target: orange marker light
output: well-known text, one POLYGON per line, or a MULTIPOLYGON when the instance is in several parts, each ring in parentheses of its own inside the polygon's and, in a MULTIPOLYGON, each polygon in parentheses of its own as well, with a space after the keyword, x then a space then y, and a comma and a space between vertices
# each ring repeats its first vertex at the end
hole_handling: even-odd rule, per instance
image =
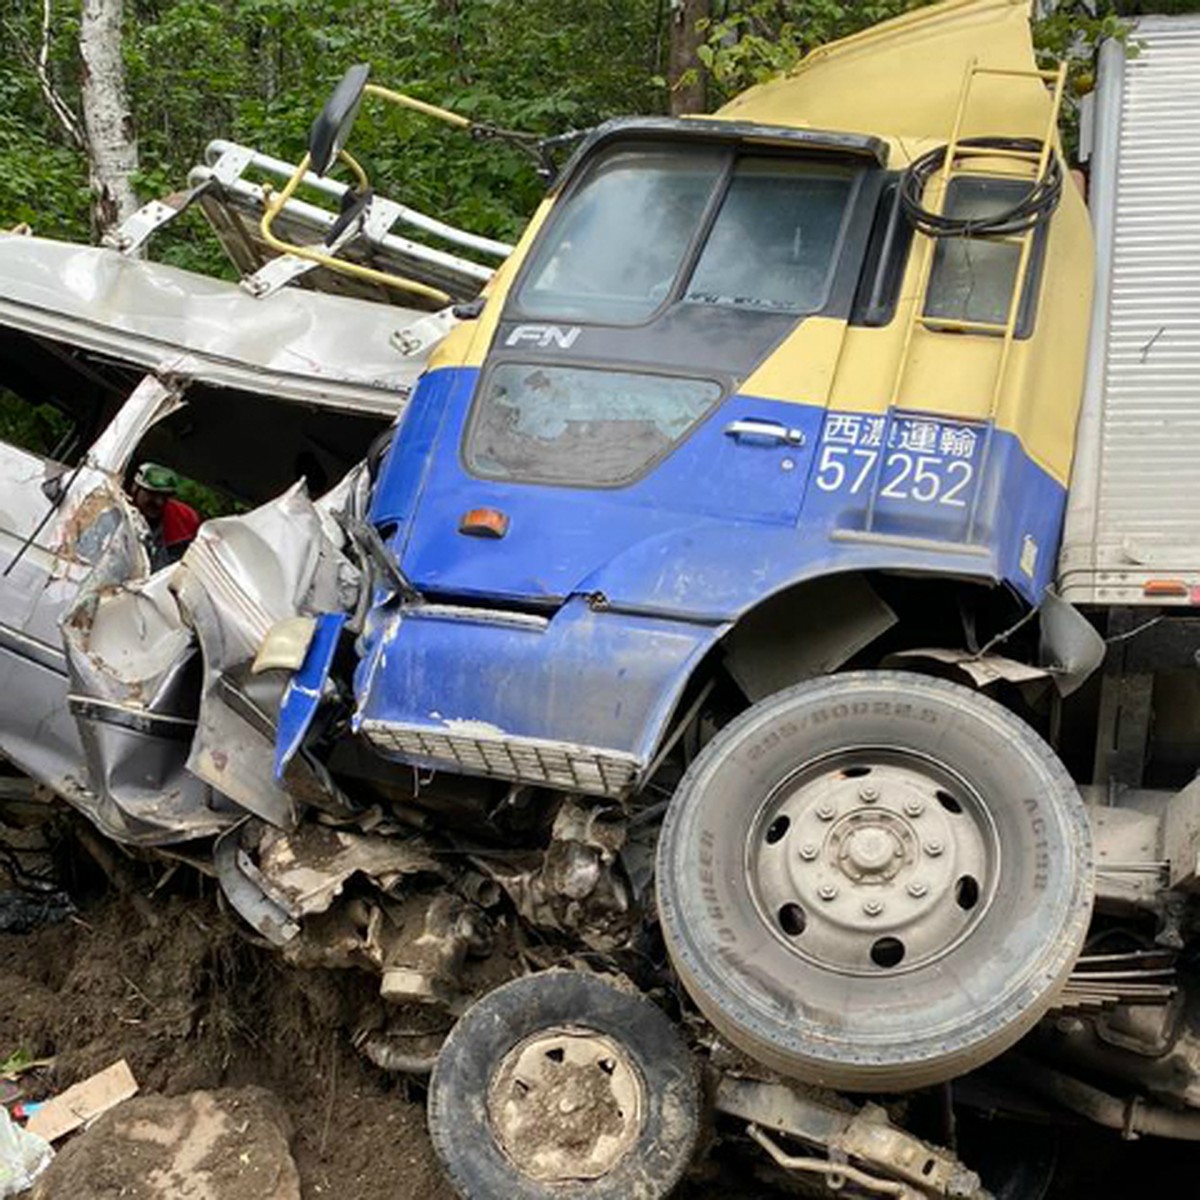
POLYGON ((1186 597, 1190 594, 1186 581, 1174 579, 1157 579, 1148 581, 1144 584, 1143 591, 1144 596, 1151 597, 1186 597))
POLYGON ((497 539, 504 537, 507 532, 509 524, 509 517, 498 510, 487 508, 469 510, 460 518, 459 532, 465 535, 497 539))

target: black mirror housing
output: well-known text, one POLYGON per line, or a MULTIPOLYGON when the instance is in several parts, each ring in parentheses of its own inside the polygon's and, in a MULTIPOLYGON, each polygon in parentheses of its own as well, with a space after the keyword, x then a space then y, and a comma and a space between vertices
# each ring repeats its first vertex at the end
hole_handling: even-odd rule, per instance
POLYGON ((370 71, 370 64, 358 64, 349 68, 330 96, 311 128, 308 146, 311 168, 317 175, 325 175, 347 140, 357 114, 370 71))

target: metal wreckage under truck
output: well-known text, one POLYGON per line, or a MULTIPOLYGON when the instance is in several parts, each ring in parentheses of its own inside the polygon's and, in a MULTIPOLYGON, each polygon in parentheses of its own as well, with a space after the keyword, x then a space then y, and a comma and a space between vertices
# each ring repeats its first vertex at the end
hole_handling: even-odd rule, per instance
POLYGON ((950 0, 819 50, 790 75, 750 90, 709 119, 615 119, 580 136, 572 151, 467 122, 348 73, 313 128, 309 155, 296 167, 233 143, 214 143, 186 193, 144 207, 102 249, 0 237, 0 343, 8 392, 58 408, 68 426, 54 460, 1 446, 0 744, 6 757, 123 843, 186 858, 215 875, 232 908, 294 963, 375 971, 387 1014, 362 1047, 380 1066, 428 1074, 431 1137, 463 1197, 664 1197, 696 1159, 702 1123, 803 1193, 904 1197, 1042 1196, 1045 1127, 1084 1119, 1128 1137, 1200 1138, 1200 995, 1195 966, 1200 848, 1200 538, 1198 357, 1200 20, 1142 18, 1133 55, 1110 43, 1082 120, 1090 210, 1057 142, 1065 70, 1036 66, 1024 3, 950 0), (535 153, 551 178, 547 197, 516 248, 464 232, 376 194, 344 143, 363 97, 402 103, 535 153), (153 572, 123 480, 149 458, 258 507, 205 523, 180 563, 153 572), (241 286, 190 275, 138 256, 155 231, 191 205, 202 207, 244 275, 241 286), (979 1148, 965 1135, 977 1113, 994 1118, 979 1148))

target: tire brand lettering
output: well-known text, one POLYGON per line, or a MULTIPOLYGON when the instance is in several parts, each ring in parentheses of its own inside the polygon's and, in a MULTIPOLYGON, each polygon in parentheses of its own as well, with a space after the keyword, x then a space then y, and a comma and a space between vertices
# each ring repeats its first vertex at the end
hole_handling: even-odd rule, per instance
POLYGON ((1032 883, 1033 888, 1038 891, 1044 891, 1049 883, 1050 854, 1049 845, 1046 835, 1046 819, 1040 815, 1040 806, 1036 798, 1026 797, 1023 802, 1030 819, 1030 826, 1035 838, 1034 851, 1034 875, 1032 883))
POLYGON ((780 996, 778 989, 778 981, 762 970, 755 963, 740 952, 727 945, 716 948, 716 955, 724 963, 731 973, 739 975, 754 987, 759 996, 773 1008, 782 1018, 794 1018, 801 1012, 794 999, 788 995, 780 996))
MULTIPOLYGON (((716 875, 714 869, 714 858, 715 836, 711 831, 703 830, 700 836, 700 844, 698 856, 700 868, 699 875, 701 898, 708 916, 715 922, 724 922, 724 914, 716 887, 716 875)), ((728 930, 722 927, 717 934, 724 940, 728 930)), ((728 940, 737 940, 731 936, 728 940)))

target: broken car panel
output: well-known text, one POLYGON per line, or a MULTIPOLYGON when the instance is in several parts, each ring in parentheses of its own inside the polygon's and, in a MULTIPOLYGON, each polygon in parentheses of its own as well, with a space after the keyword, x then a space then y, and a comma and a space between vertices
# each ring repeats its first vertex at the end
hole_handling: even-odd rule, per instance
MULTIPOLYGON (((113 837, 154 844, 210 836, 252 810, 289 823, 296 803, 273 783, 274 710, 285 681, 278 675, 255 680, 249 670, 267 628, 312 600, 316 612, 356 601, 357 573, 338 553, 341 534, 296 488, 225 532, 220 522, 207 525, 186 570, 151 572, 142 539, 144 526, 123 493, 128 472, 152 453, 244 500, 265 500, 307 463, 333 482, 361 459, 402 408, 421 360, 397 353, 391 336, 422 314, 312 292, 285 312, 267 310, 235 286, 113 253, 14 236, 2 238, 5 388, 30 405, 49 403, 70 426, 67 462, 54 462, 12 445, 0 446, 11 466, 4 474, 3 663, 7 685, 2 749, 13 762, 71 799, 113 837), (257 576, 248 575, 238 555, 254 557, 257 576), (263 548, 281 567, 268 572, 263 548), (234 769, 219 769, 222 755, 230 755, 234 769), (217 612, 229 623, 216 631, 217 612)), ((352 493, 345 487, 330 493, 334 503, 352 493)))

